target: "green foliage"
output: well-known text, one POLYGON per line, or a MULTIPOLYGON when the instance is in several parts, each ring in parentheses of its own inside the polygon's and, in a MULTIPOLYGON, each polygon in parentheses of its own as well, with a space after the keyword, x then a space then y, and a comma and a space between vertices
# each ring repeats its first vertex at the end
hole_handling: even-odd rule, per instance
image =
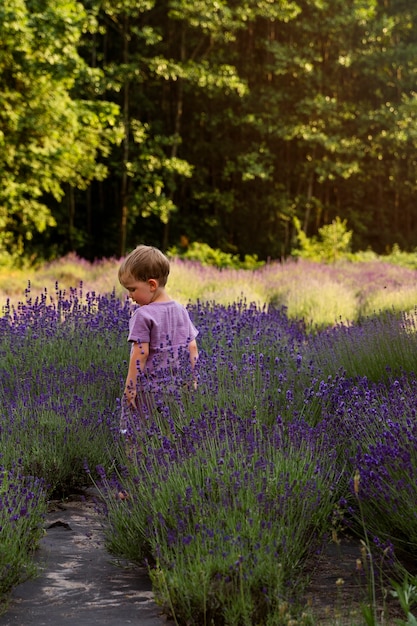
POLYGON ((413 606, 417 605, 417 581, 415 577, 411 577, 407 572, 401 582, 393 580, 391 582, 393 589, 391 591, 391 595, 399 600, 402 609, 406 615, 409 615, 413 606))
POLYGON ((214 266, 220 268, 244 269, 251 270, 264 266, 264 262, 258 260, 257 255, 245 255, 243 262, 238 255, 234 255, 223 251, 219 249, 213 249, 208 244, 199 242, 191 242, 184 251, 177 247, 173 247, 168 250, 168 255, 174 257, 202 263, 204 265, 214 266))
MULTIPOLYGON (((0 175, 2 182, 0 193, 0 256, 21 256, 35 233, 43 233, 57 223, 51 211, 51 198, 59 202, 64 198, 64 184, 84 189, 93 178, 103 178, 107 167, 97 162, 98 154, 107 154, 112 136, 109 130, 116 120, 117 108, 114 104, 88 101, 85 97, 78 99, 74 96, 79 81, 86 82, 88 69, 78 52, 79 41, 88 21, 87 11, 78 2, 65 0, 41 3, 19 0, 6 0, 0 7, 0 37, 2 44, 0 55, 0 71, 3 79, 0 91, 0 175)), ((98 69, 90 75, 99 74, 98 69)))
POLYGON ((401 250, 399 244, 394 244, 391 251, 386 256, 387 262, 404 267, 408 267, 412 269, 417 269, 417 251, 415 248, 414 251, 408 252, 401 250))
POLYGON ((336 217, 331 224, 323 226, 318 230, 319 235, 308 238, 301 228, 299 219, 294 217, 294 223, 300 248, 293 251, 293 255, 303 258, 319 262, 332 263, 347 257, 351 247, 352 231, 347 231, 346 221, 336 217))
POLYGON ((89 258, 122 254, 140 237, 168 250, 184 233, 190 241, 204 241, 213 249, 232 251, 241 258, 278 259, 291 255, 296 236, 301 257, 332 262, 363 249, 392 250, 396 242, 401 249, 413 250, 416 238, 415 213, 417 150, 415 82, 417 5, 412 3, 342 2, 241 2, 141 1, 5 0, 0 7, 0 71, 2 78, 0 97, 0 262, 16 263, 24 255, 39 254, 45 257, 74 250, 89 258), (343 227, 347 222, 353 230, 351 238, 343 227))
POLYGON ((145 218, 154 215, 158 217, 162 223, 167 224, 170 220, 171 216, 177 209, 173 201, 171 192, 175 187, 177 178, 191 178, 193 170, 192 166, 184 160, 174 156, 167 156, 167 152, 175 143, 175 137, 152 136, 152 130, 148 124, 143 124, 138 120, 131 120, 131 127, 133 139, 133 146, 137 148, 134 158, 126 165, 129 178, 133 187, 130 215, 132 224, 132 215, 140 214, 145 218))

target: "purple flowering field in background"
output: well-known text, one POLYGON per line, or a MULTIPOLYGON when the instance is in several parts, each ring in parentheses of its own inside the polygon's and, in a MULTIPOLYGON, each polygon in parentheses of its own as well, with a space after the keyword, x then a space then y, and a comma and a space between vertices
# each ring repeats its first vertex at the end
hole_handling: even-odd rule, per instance
POLYGON ((29 288, 22 303, 6 308, 0 320, 0 378, 1 400, 0 433, 0 549, 7 567, 0 567, 0 592, 5 594, 30 571, 32 553, 40 537, 48 498, 93 483, 99 488, 99 507, 105 521, 108 550, 138 563, 147 563, 155 593, 165 612, 182 624, 279 624, 284 606, 298 620, 304 608, 300 603, 314 560, 331 537, 336 515, 347 532, 362 536, 364 524, 371 542, 375 567, 384 559, 393 577, 403 554, 417 555, 416 333, 414 312, 383 311, 359 318, 355 323, 337 322, 314 330, 302 317, 289 316, 279 299, 261 305, 242 300, 230 304, 196 301, 187 305, 199 333, 198 387, 194 390, 186 360, 175 374, 174 386, 165 370, 157 380, 143 381, 154 406, 144 426, 136 423, 132 447, 128 450, 119 433, 120 398, 128 360, 127 329, 131 306, 116 294, 101 294, 82 287, 64 290, 58 287, 33 296, 29 288), (355 472, 360 474, 359 495, 352 489, 355 472), (127 493, 126 500, 115 499, 116 493, 127 493))

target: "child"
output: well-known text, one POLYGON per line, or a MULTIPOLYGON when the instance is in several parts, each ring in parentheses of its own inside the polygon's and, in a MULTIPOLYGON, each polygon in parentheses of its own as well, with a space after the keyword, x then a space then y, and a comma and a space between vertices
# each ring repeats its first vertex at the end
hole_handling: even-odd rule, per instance
POLYGON ((198 332, 191 321, 187 310, 177 302, 171 299, 165 291, 165 287, 170 269, 169 261, 161 251, 153 247, 140 245, 125 258, 118 271, 119 281, 128 292, 129 297, 138 305, 130 319, 128 341, 132 344, 125 388, 124 392, 121 431, 126 435, 128 426, 126 413, 133 411, 143 415, 142 399, 138 397, 138 382, 141 373, 152 375, 160 367, 172 366, 178 361, 181 350, 188 349, 191 366, 193 369, 199 355, 196 339, 198 332))

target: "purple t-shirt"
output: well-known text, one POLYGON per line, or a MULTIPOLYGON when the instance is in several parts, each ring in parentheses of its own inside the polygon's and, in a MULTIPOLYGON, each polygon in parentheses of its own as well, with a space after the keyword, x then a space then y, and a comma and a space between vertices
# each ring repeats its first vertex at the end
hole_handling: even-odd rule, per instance
POLYGON ((198 332, 193 324, 185 307, 173 300, 163 302, 156 302, 136 308, 129 322, 129 330, 128 341, 149 343, 149 354, 146 365, 146 372, 152 372, 156 367, 165 366, 178 358, 178 354, 181 348, 186 348, 191 341, 196 338, 198 332))

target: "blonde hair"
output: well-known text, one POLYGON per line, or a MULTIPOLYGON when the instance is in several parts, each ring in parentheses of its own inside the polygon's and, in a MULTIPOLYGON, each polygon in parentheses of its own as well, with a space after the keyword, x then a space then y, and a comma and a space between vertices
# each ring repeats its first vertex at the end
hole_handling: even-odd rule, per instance
POLYGON ((158 280, 160 286, 165 286, 170 270, 170 264, 168 258, 158 249, 151 246, 139 245, 124 259, 119 268, 118 273, 119 282, 123 283, 126 278, 131 277, 136 280, 141 281, 146 281, 150 279, 158 280))

